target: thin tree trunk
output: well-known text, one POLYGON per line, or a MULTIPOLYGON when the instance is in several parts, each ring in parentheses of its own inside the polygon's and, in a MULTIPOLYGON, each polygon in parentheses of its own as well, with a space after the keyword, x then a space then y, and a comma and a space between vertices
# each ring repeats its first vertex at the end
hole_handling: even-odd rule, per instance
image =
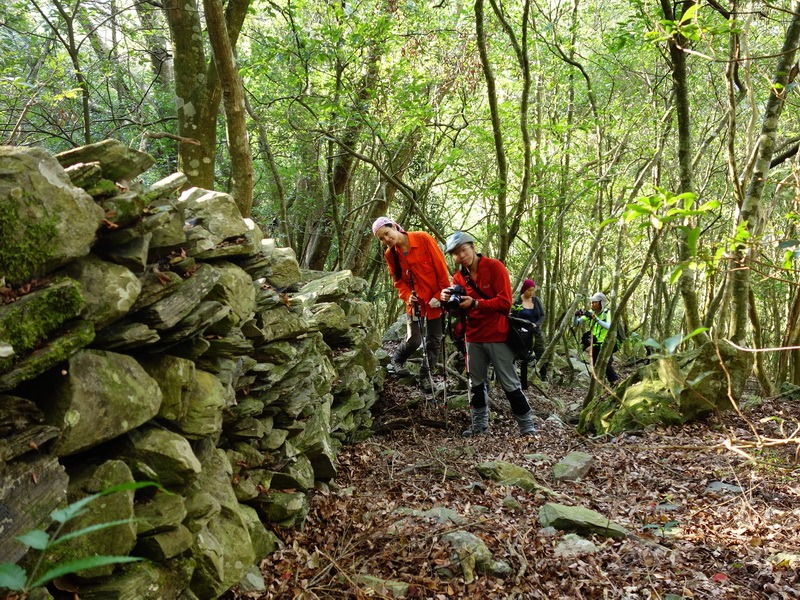
MULTIPOLYGON (((776 142, 778 124, 786 98, 787 88, 791 78, 797 75, 795 60, 800 33, 800 2, 796 1, 792 4, 791 19, 776 67, 776 73, 772 83, 772 89, 765 108, 755 164, 748 188, 739 215, 737 227, 745 227, 751 240, 758 240, 765 223, 762 196, 776 142)), ((746 338, 749 310, 748 306, 750 295, 750 265, 757 255, 758 243, 747 246, 740 244, 734 252, 734 268, 731 276, 733 317, 732 342, 742 344, 746 338)))
POLYGON ((476 40, 487 90, 487 99, 489 107, 493 135, 495 158, 497 164, 496 197, 495 207, 497 211, 498 235, 498 242, 496 255, 499 260, 504 261, 510 244, 506 227, 507 216, 508 166, 502 131, 498 102, 495 75, 488 54, 485 26, 484 0, 476 0, 474 6, 476 30, 476 40))
MULTIPOLYGON (((228 34, 227 23, 221 0, 203 0, 206 14, 207 29, 222 92, 226 118, 227 143, 231 162, 232 183, 230 191, 242 215, 248 218, 251 213, 253 198, 253 163, 245 117, 246 113, 243 85, 235 64, 233 44, 228 34)), ((246 11, 249 5, 249 0, 241 0, 240 9, 246 11)))

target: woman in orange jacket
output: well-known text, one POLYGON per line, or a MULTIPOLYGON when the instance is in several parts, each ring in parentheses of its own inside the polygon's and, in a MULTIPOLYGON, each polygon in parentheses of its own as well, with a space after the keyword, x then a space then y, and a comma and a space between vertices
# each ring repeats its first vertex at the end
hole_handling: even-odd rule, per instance
POLYGON ((389 217, 380 217, 373 223, 372 230, 376 238, 387 246, 384 256, 399 296, 406 304, 407 322, 407 335, 405 341, 399 346, 392 359, 396 369, 402 368, 406 361, 421 344, 423 323, 426 324, 426 350, 427 358, 420 373, 420 385, 429 392, 431 378, 427 366, 435 366, 443 335, 442 310, 438 299, 441 289, 449 286, 449 273, 443 253, 433 237, 424 232, 408 232, 389 217))

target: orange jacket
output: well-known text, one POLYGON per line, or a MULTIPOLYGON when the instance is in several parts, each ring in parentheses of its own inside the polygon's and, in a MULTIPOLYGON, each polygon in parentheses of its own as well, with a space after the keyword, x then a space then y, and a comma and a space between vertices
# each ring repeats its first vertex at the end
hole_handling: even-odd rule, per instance
POLYGON ((438 300, 441 290, 450 285, 448 268, 443 254, 433 237, 424 232, 407 232, 410 247, 407 255, 395 247, 387 249, 384 255, 400 298, 406 303, 406 313, 412 315, 412 308, 408 301, 412 293, 412 284, 419 300, 421 316, 429 318, 439 318, 442 312, 441 308, 433 308, 428 304, 432 297, 438 300), (395 272, 399 262, 400 272, 395 272))

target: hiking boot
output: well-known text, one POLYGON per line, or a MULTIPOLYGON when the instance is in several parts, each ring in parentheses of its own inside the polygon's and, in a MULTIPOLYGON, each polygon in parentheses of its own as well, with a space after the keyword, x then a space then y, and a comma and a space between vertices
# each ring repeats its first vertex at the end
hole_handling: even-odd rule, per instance
POLYGON ((427 393, 431 393, 433 389, 432 386, 430 377, 426 375, 424 378, 421 374, 419 381, 419 386, 423 392, 427 393))
POLYGON ((481 408, 472 408, 471 414, 472 422, 470 427, 462 432, 462 437, 473 437, 481 435, 488 434, 489 428, 488 420, 489 416, 488 405, 481 408))
POLYGON ((524 436, 531 435, 536 435, 537 431, 532 419, 533 412, 530 409, 528 412, 522 415, 514 415, 515 420, 516 420, 520 430, 520 434, 524 436))
POLYGON ((387 365, 386 369, 388 374, 393 375, 397 377, 402 377, 410 375, 410 370, 402 364, 393 361, 387 365))

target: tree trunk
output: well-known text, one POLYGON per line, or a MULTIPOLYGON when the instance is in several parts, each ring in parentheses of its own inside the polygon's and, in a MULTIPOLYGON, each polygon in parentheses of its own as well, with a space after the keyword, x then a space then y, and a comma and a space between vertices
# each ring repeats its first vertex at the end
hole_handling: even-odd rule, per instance
MULTIPOLYGON (((685 49, 688 45, 688 40, 677 33, 669 39, 668 45, 672 70, 673 94, 678 126, 678 155, 680 188, 677 193, 694 192, 692 161, 691 119, 687 77, 687 65, 685 49)), ((694 271, 688 268, 688 264, 692 257, 690 248, 684 235, 679 233, 678 244, 679 260, 684 266, 679 279, 678 285, 684 305, 686 324, 689 333, 702 327, 694 271)), ((666 19, 676 21, 681 17, 673 11, 673 3, 669 0, 661 0, 661 6, 666 19)), ((694 336, 694 343, 698 346, 708 340, 708 336, 704 333, 694 336)), ((692 0, 685 0, 682 5, 681 15, 696 3, 692 0)), ((687 218, 683 224, 689 228, 693 227, 693 219, 687 218)))
POLYGON ((800 37, 800 2, 795 1, 792 6, 792 16, 778 61, 770 95, 765 108, 755 165, 737 221, 737 232, 742 228, 746 229, 751 244, 740 243, 734 253, 733 261, 735 266, 731 275, 731 292, 733 312, 733 327, 730 339, 735 343, 743 344, 747 331, 750 290, 750 266, 757 254, 759 238, 765 223, 762 199, 765 184, 776 142, 778 123, 786 99, 787 87, 791 80, 797 73, 795 58, 800 37))
MULTIPOLYGON (((198 33, 204 30, 196 0, 164 0, 164 11, 171 33, 178 117, 178 132, 181 139, 178 152, 178 169, 188 177, 187 185, 213 189, 216 160, 216 129, 222 90, 214 61, 207 61, 204 46, 204 38, 198 33)), ((250 0, 231 0, 225 12, 225 20, 231 47, 235 48, 250 0)))
POLYGON ((486 87, 493 135, 495 159, 497 163, 496 196, 495 207, 497 211, 498 236, 499 238, 496 255, 499 260, 504 261, 510 244, 506 227, 507 211, 508 166, 501 125, 494 72, 488 56, 484 17, 484 5, 483 0, 476 0, 474 6, 476 30, 476 40, 486 87))
MULTIPOLYGON (((245 99, 243 85, 235 64, 232 42, 228 34, 225 15, 221 0, 203 0, 205 9, 209 37, 222 91, 226 118, 227 142, 231 161, 232 183, 230 192, 243 216, 250 217, 253 198, 253 165, 246 123, 245 99)), ((250 0, 241 0, 238 7, 246 12, 250 0)))

